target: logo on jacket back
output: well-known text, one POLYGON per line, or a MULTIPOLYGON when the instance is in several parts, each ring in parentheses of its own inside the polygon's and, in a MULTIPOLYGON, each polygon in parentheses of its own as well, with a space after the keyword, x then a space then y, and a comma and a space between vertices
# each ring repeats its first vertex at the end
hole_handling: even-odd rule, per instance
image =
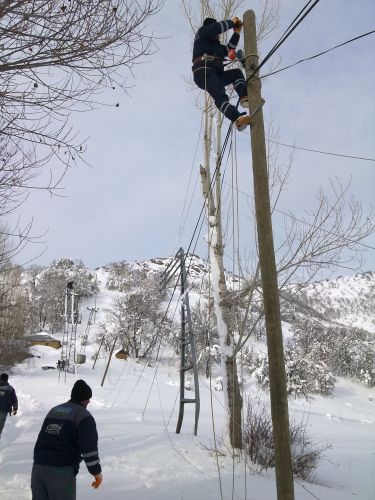
POLYGON ((63 424, 59 425, 60 424, 48 424, 48 425, 45 430, 46 433, 52 435, 59 435, 61 430, 63 426, 63 424))
POLYGON ((68 407, 59 406, 54 408, 50 411, 51 415, 65 416, 72 412, 72 408, 68 407))

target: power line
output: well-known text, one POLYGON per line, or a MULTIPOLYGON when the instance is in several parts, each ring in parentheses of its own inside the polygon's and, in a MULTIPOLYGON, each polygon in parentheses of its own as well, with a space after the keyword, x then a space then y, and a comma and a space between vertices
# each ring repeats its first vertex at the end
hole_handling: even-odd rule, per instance
POLYGON ((375 162, 375 159, 373 158, 362 157, 343 154, 324 151, 297 146, 289 144, 283 143, 269 139, 268 141, 282 146, 289 147, 295 149, 312 152, 322 154, 333 156, 341 157, 345 158, 361 160, 375 162))
POLYGON ((307 3, 295 18, 286 30, 282 36, 279 40, 269 52, 258 66, 249 76, 246 81, 247 82, 256 74, 280 47, 304 19, 311 11, 317 4, 320 0, 316 0, 308 9, 308 7, 312 0, 310 0, 307 3), (304 14, 303 12, 307 9, 307 10, 304 14))
POLYGON ((265 78, 272 75, 279 73, 297 65, 303 62, 308 61, 321 56, 327 53, 345 45, 364 37, 375 33, 375 29, 371 31, 363 34, 351 39, 337 45, 321 52, 306 58, 300 60, 296 62, 284 67, 264 75, 260 78, 265 78))
MULTIPOLYGON (((289 218, 308 226, 314 228, 315 226, 307 221, 299 218, 289 213, 276 208, 274 208, 274 211, 279 213, 289 218)), ((254 197, 238 188, 237 186, 233 188, 249 199, 254 200, 254 197)), ((364 243, 360 241, 353 242, 363 247, 373 250, 375 250, 375 247, 364 243)), ((326 229, 322 228, 322 231, 329 235, 336 236, 340 236, 335 233, 326 229)), ((352 243, 349 238, 342 237, 350 243, 352 243)), ((223 181, 230 187, 232 187, 230 183, 223 181)))

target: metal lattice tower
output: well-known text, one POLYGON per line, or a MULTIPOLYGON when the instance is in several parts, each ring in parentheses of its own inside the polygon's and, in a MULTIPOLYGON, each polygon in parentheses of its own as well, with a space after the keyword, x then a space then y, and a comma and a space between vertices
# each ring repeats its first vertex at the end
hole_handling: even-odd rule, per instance
POLYGON ((61 355, 60 367, 60 371, 63 370, 66 372, 74 373, 76 364, 76 343, 77 327, 81 322, 81 315, 78 311, 78 295, 74 291, 74 282, 72 281, 67 283, 65 296, 64 319, 64 330, 61 355))
POLYGON ((178 278, 180 282, 181 298, 181 325, 180 348, 181 357, 180 360, 180 397, 179 414, 176 429, 176 433, 180 433, 184 414, 184 404, 195 404, 195 412, 194 435, 197 435, 198 424, 200 409, 199 380, 196 359, 196 351, 191 318, 188 290, 187 275, 185 264, 186 257, 182 248, 180 248, 176 255, 174 260, 168 265, 162 276, 162 281, 161 288, 164 289, 179 269, 178 278), (186 372, 193 372, 195 398, 185 398, 186 372))
POLYGON ((87 308, 90 312, 86 326, 85 332, 83 336, 81 338, 81 353, 84 353, 86 348, 87 343, 91 325, 95 323, 95 318, 96 314, 99 310, 99 308, 95 307, 90 307, 92 308, 87 307, 87 308))

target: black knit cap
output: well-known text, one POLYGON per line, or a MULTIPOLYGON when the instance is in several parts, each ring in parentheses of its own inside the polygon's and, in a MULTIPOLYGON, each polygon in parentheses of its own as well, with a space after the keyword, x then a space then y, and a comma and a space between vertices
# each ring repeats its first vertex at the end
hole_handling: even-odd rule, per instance
POLYGON ((92 391, 88 384, 84 381, 84 380, 80 379, 75 382, 75 383, 72 389, 71 394, 71 400, 78 402, 89 400, 92 396, 92 391))
POLYGON ((8 380, 8 375, 5 373, 4 373, 0 375, 0 380, 7 382, 8 380))
POLYGON ((203 23, 203 27, 204 26, 217 22, 217 20, 213 18, 205 18, 203 23))

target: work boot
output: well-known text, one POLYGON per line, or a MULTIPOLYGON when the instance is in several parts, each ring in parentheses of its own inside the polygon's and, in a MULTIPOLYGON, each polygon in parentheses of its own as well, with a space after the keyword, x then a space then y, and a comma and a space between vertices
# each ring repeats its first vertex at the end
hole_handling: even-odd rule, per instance
POLYGON ((241 131, 245 130, 248 125, 250 125, 252 117, 246 114, 243 114, 245 115, 241 115, 235 122, 235 125, 238 131, 241 131))
POLYGON ((240 103, 242 107, 247 109, 249 108, 249 104, 248 97, 247 95, 240 98, 240 103))

